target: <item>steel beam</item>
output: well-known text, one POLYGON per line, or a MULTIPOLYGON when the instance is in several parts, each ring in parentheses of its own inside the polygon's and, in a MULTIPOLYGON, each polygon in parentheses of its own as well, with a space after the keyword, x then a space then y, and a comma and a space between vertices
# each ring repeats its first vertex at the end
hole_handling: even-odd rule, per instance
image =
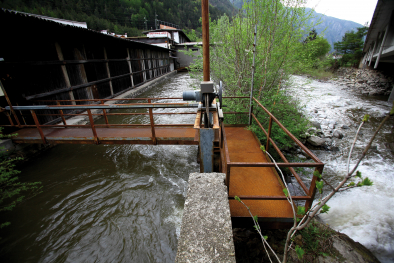
POLYGON ((205 128, 198 131, 200 131, 199 135, 200 157, 201 162, 200 165, 200 172, 205 173, 211 173, 213 172, 214 164, 213 166, 214 154, 213 149, 214 145, 213 144, 215 136, 215 130, 213 129, 205 128))

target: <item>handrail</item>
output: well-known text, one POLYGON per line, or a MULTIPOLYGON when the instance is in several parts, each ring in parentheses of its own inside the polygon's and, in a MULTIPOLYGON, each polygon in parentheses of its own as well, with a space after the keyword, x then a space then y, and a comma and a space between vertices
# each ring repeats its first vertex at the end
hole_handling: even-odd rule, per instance
POLYGON ((38 130, 43 143, 46 144, 47 142, 43 128, 90 128, 92 131, 95 143, 100 144, 96 129, 103 127, 107 128, 114 127, 150 127, 151 131, 151 139, 153 144, 157 144, 155 129, 155 127, 192 127, 192 124, 155 124, 154 121, 153 115, 158 114, 162 115, 166 114, 170 115, 175 114, 197 114, 194 112, 186 112, 176 113, 172 112, 164 113, 153 113, 153 109, 158 108, 197 108, 199 104, 186 102, 178 103, 152 103, 151 99, 147 99, 148 103, 115 104, 104 104, 104 100, 94 100, 102 102, 101 104, 77 105, 61 105, 59 101, 56 101, 57 105, 42 105, 20 106, 11 107, 13 109, 23 111, 30 111, 34 121, 34 125, 15 125, 12 120, 8 112, 12 109, 8 106, 0 110, 7 115, 11 125, 0 125, 6 127, 12 127, 27 128, 34 127, 38 130), (149 124, 110 124, 107 116, 114 116, 116 115, 149 115, 149 124), (65 116, 88 116, 89 124, 81 125, 67 124, 66 121, 65 116), (37 115, 44 116, 48 115, 53 116, 61 116, 60 124, 40 124, 37 115), (106 109, 148 109, 148 113, 107 113, 106 109), (48 114, 36 114, 36 110, 56 110, 60 112, 57 114, 50 113, 48 114), (105 124, 95 124, 94 121, 93 116, 103 116, 104 118, 105 124), (64 114, 62 110, 71 110, 81 110, 87 113, 73 114, 64 114), (92 113, 92 109, 100 111, 97 113, 92 113))
MULTIPOLYGON (((20 106, 13 106, 12 109, 22 111, 27 110, 76 110, 99 109, 133 109, 156 108, 198 108, 199 103, 192 103, 186 102, 184 103, 145 103, 123 104, 100 104, 78 105, 42 105, 20 106)), ((4 110, 10 110, 10 106, 6 106, 4 110)))
POLYGON ((307 148, 292 134, 276 119, 274 115, 267 110, 257 99, 253 97, 254 100, 257 104, 259 106, 271 117, 272 117, 272 120, 276 122, 281 129, 303 150, 307 153, 307 155, 311 158, 316 162, 320 162, 320 160, 307 148))
MULTIPOLYGON (((254 113, 250 114, 267 137, 266 151, 267 149, 267 152, 271 143, 272 145, 283 161, 282 163, 276 163, 276 164, 269 162, 231 162, 229 155, 225 131, 223 132, 222 143, 221 142, 222 148, 226 156, 225 160, 227 169, 226 183, 229 191, 230 187, 230 173, 232 167, 287 167, 293 175, 298 183, 306 194, 305 196, 292 196, 293 200, 306 200, 305 206, 308 210, 313 201, 316 190, 316 181, 317 179, 314 175, 310 187, 308 188, 294 169, 294 167, 314 167, 321 174, 324 167, 324 164, 289 131, 276 119, 274 115, 267 110, 254 96, 253 99, 257 104, 260 107, 268 114, 270 118, 268 132, 264 128, 257 118, 254 113), (290 163, 280 150, 279 148, 271 137, 272 122, 275 122, 315 163, 290 163)), ((252 196, 247 195, 238 197, 244 200, 286 200, 286 196, 252 196)), ((222 97, 225 98, 250 98, 248 97, 222 97)), ((236 197, 228 195, 228 199, 233 199, 236 197)), ((224 124, 222 124, 222 129, 224 129, 224 124)))

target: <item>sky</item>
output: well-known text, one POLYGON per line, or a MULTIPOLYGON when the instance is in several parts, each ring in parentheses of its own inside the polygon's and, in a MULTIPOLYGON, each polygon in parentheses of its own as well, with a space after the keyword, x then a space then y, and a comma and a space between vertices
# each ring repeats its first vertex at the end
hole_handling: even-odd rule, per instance
POLYGON ((309 0, 305 7, 315 8, 316 13, 321 13, 328 16, 335 17, 341 19, 353 21, 364 25, 367 21, 369 25, 370 23, 378 0, 309 0))

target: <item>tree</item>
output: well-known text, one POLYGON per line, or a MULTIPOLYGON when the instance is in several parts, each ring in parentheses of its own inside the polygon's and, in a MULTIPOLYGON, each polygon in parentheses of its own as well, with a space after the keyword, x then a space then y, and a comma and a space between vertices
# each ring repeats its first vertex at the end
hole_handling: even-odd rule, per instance
POLYGON ((364 41, 364 37, 367 33, 368 27, 365 26, 357 28, 357 32, 353 31, 348 32, 343 36, 342 41, 336 42, 334 44, 335 51, 339 54, 343 56, 339 61, 341 66, 350 66, 357 67, 359 62, 362 57, 362 52, 364 41))
POLYGON ((295 63, 294 63, 296 71, 302 73, 307 73, 311 71, 311 70, 315 70, 323 67, 326 61, 326 54, 330 51, 331 47, 327 40, 324 37, 317 35, 316 31, 313 29, 305 39, 303 42, 298 44, 298 47, 295 55, 296 59, 295 63))
MULTIPOLYGON (((301 2, 297 0, 287 1, 285 6, 280 0, 253 0, 244 4, 242 11, 231 19, 227 16, 223 16, 216 21, 211 22, 210 27, 211 46, 210 57, 211 77, 216 81, 222 80, 224 84, 224 91, 226 96, 250 96, 253 53, 254 28, 257 24, 257 42, 255 55, 254 96, 287 126, 295 136, 299 136, 306 128, 306 122, 298 111, 299 106, 284 94, 283 84, 289 77, 292 72, 297 48, 313 25, 308 24, 310 13, 306 13, 305 9, 301 7, 301 2)), ((243 112, 249 110, 249 101, 245 100, 227 100, 223 103, 227 106, 226 111, 234 111, 243 112)), ((275 140, 281 145, 287 145, 291 143, 287 136, 280 131, 279 127, 274 127, 273 135, 275 140)), ((255 126, 251 127, 261 139, 265 137, 262 131, 255 126)), ((241 121, 235 116, 225 116, 228 122, 233 118, 235 123, 241 121)), ((264 125, 266 120, 262 119, 264 125)))

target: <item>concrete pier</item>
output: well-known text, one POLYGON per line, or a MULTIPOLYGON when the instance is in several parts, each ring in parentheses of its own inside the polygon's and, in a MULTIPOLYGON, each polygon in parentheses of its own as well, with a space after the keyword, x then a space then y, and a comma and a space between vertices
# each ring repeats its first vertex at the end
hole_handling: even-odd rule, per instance
POLYGON ((189 177, 189 185, 182 221, 180 237, 178 241, 178 249, 175 262, 179 263, 188 262, 235 262, 235 253, 233 241, 233 237, 227 189, 224 183, 225 178, 225 174, 221 173, 192 173, 189 177))

